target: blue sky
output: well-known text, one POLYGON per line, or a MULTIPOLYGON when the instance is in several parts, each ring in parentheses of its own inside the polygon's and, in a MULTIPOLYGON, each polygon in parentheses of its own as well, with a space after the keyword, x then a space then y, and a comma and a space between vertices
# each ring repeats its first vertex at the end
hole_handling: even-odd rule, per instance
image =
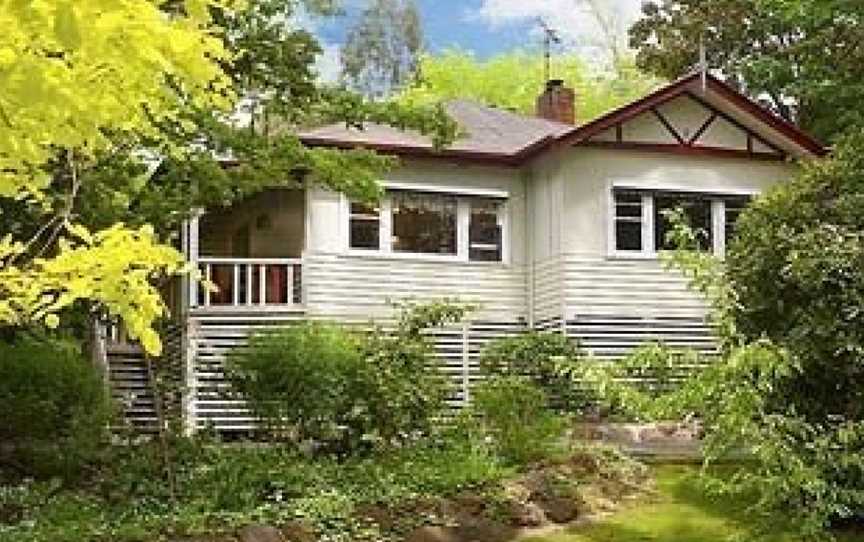
MULTIPOLYGON (((526 37, 533 29, 533 21, 514 21, 510 24, 495 26, 475 15, 483 4, 483 0, 418 0, 417 4, 420 8, 427 45, 432 52, 438 52, 444 49, 455 46, 473 51, 480 57, 487 57, 498 52, 526 46, 539 46, 541 43, 526 43, 526 37)), ((338 44, 343 43, 349 22, 357 16, 361 9, 355 2, 354 6, 349 6, 347 16, 322 22, 317 33, 325 43, 338 44)))
MULTIPOLYGON (((471 51, 481 58, 516 49, 539 49, 543 41, 537 22, 539 16, 554 26, 564 39, 560 49, 575 51, 587 57, 597 58, 601 51, 597 20, 586 7, 591 3, 615 22, 619 34, 624 36, 627 26, 638 16, 641 0, 416 0, 421 12, 427 47, 434 53, 453 47, 471 51)), ((324 79, 332 79, 338 69, 338 48, 344 41, 348 28, 369 0, 344 0, 346 15, 338 18, 309 21, 310 29, 315 32, 325 49, 325 55, 318 64, 324 79)))

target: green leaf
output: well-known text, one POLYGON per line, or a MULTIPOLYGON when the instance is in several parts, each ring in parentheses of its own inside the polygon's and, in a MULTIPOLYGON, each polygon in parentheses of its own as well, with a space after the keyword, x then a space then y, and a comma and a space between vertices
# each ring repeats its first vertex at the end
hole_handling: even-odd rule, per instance
POLYGON ((65 50, 74 50, 79 48, 81 44, 81 35, 77 17, 71 3, 67 2, 59 5, 55 13, 54 30, 58 40, 65 50))

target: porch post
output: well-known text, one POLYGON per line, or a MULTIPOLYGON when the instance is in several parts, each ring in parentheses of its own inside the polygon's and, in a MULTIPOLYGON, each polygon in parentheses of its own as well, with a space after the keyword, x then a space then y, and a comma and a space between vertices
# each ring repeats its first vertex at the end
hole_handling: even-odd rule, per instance
POLYGON ((184 378, 182 410, 184 434, 191 437, 197 430, 197 396, 198 398, 196 369, 197 363, 197 321, 187 317, 183 330, 183 337, 182 341, 184 346, 183 357, 184 378))
MULTIPOLYGON (((198 264, 199 258, 199 244, 200 222, 201 211, 197 211, 194 215, 188 222, 188 237, 187 260, 191 265, 193 269, 197 272, 199 268, 198 264)), ((189 308, 193 308, 198 306, 198 281, 188 277, 188 292, 189 308)))

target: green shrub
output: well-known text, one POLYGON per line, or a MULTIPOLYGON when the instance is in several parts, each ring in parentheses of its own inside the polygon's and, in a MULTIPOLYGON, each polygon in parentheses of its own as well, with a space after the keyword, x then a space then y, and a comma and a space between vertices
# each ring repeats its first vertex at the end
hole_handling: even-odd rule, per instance
POLYGON ((542 390, 525 377, 513 376, 504 376, 487 380, 473 394, 473 413, 482 423, 483 429, 494 442, 499 454, 511 463, 524 464, 544 458, 559 446, 564 429, 562 418, 550 412, 547 396, 542 390))
POLYGON ((2 415, 0 426, 0 464, 4 469, 23 475, 41 478, 57 476, 70 480, 82 474, 81 468, 96 459, 108 443, 108 426, 112 413, 112 408, 106 387, 98 371, 81 355, 77 345, 52 339, 25 337, 11 343, 0 343, 0 411, 2 415))
POLYGON ((367 373, 361 350, 361 337, 334 325, 319 323, 306 323, 262 332, 250 337, 247 346, 232 351, 227 359, 226 371, 233 388, 243 396, 270 436, 276 439, 301 441, 311 439, 322 442, 338 440, 342 427, 352 424, 351 418, 359 415, 360 401, 368 390, 367 373))
POLYGON ((461 318, 465 309, 451 303, 403 306, 396 330, 388 331, 378 327, 369 332, 352 331, 331 324, 309 323, 253 335, 247 346, 234 350, 228 357, 226 371, 234 389, 247 399, 253 411, 262 421, 269 435, 280 440, 296 441, 311 440, 331 450, 346 453, 376 446, 386 446, 406 441, 429 431, 444 405, 447 389, 445 378, 430 361, 430 347, 422 330, 461 318))
POLYGON ((580 411, 590 404, 591 400, 584 389, 580 389, 569 376, 578 366, 583 357, 581 351, 575 343, 562 334, 531 331, 504 338, 493 342, 485 348, 481 355, 481 369, 485 375, 493 377, 504 376, 522 376, 527 377, 550 397, 552 404, 556 409, 572 412, 580 411))
POLYGON ((727 257, 729 279, 735 298, 732 315, 740 332, 750 341, 765 337, 790 350, 802 365, 800 376, 784 385, 777 399, 779 405, 794 405, 797 411, 817 423, 827 414, 864 420, 864 279, 864 130, 838 145, 834 158, 810 166, 798 177, 777 187, 751 204, 738 222, 736 236, 727 257))

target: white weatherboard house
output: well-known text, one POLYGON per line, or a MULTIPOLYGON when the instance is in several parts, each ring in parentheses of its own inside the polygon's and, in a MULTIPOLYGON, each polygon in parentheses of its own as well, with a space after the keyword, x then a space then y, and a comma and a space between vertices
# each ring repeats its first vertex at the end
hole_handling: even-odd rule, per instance
MULTIPOLYGON (((490 339, 525 329, 554 329, 571 336, 596 355, 614 357, 649 339, 706 350, 714 348, 704 303, 680 275, 665 269, 658 259, 668 225, 661 211, 684 205, 693 225, 709 232, 708 249, 721 256, 737 216, 750 197, 795 173, 795 161, 825 154, 825 149, 815 140, 711 76, 693 74, 589 123, 574 124, 574 94, 559 81, 551 81, 539 99, 537 119, 465 101, 451 102, 447 109, 467 135, 445 150, 435 151, 427 137, 373 124, 360 131, 335 124, 306 133, 302 140, 310 146, 373 149, 400 157, 402 165, 382 181, 388 192, 377 207, 349 201, 344 195, 321 189, 268 191, 227 210, 206 213, 184 227, 184 251, 221 290, 210 294, 193 285, 185 289, 179 346, 188 392, 185 405, 190 428, 212 425, 225 430, 246 428, 251 423, 243 409, 220 396, 222 356, 255 328, 306 318, 361 322, 393 315, 388 301, 457 298, 480 307, 464 325, 435 334, 442 365, 460 384, 456 402, 467 398, 478 352, 490 339)), ((114 366, 122 367, 123 355, 109 350, 114 366)))

